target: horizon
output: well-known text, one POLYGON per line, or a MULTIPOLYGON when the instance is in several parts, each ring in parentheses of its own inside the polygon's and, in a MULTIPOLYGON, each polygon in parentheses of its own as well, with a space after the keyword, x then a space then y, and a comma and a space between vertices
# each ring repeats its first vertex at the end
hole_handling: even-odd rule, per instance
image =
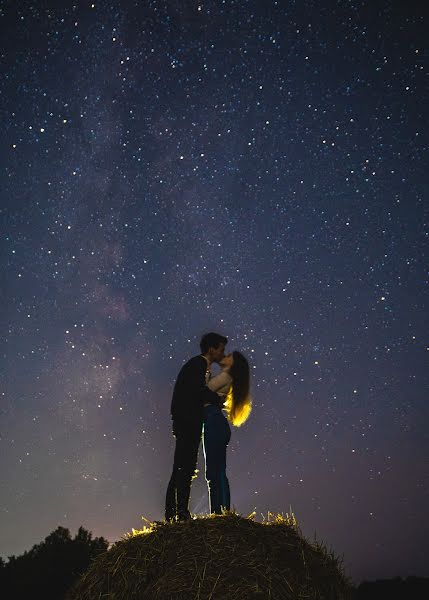
MULTIPOLYGON (((351 578, 354 587, 358 587, 361 583, 374 583, 377 581, 391 581, 397 579, 404 581, 415 578, 420 579, 426 579, 429 583, 429 577, 416 574, 401 574, 368 578, 355 579, 348 573, 340 556, 336 555, 340 559, 340 563, 344 566, 345 575, 351 578)), ((102 538, 108 542, 107 552, 119 541, 126 539, 126 537, 144 534, 145 535, 152 533, 151 527, 154 523, 148 523, 143 517, 143 521, 142 529, 131 528, 131 530, 120 534, 115 541, 111 541, 101 534, 96 534, 89 529, 83 528, 92 535, 92 541, 96 538, 102 538)), ((234 513, 241 517, 250 518, 254 521, 262 524, 265 520, 258 520, 256 516, 245 516, 234 513)), ((204 518, 208 518, 209 514, 193 515, 194 519, 204 518)), ((16 558, 21 555, 26 551, 31 550, 28 547, 25 551, 10 555, 16 558)), ((271 518, 278 516, 271 513, 265 519, 266 523, 271 518)), ((3 559, 5 565, 10 557, 2 557, 0 554, 0 559, 3 559)), ((306 540, 312 543, 314 539, 304 536, 306 540)), ((329 553, 331 549, 329 543, 325 543, 329 553)), ((280 516, 289 516, 290 513, 284 513, 280 516)), ((323 543, 326 541, 316 538, 317 541, 323 543)), ((74 532, 69 530, 72 540, 74 532)), ((44 540, 39 540, 33 546, 44 540)), ((63 527, 60 523, 57 527, 63 527)), ((297 523, 299 530, 300 528, 299 523, 297 523)))

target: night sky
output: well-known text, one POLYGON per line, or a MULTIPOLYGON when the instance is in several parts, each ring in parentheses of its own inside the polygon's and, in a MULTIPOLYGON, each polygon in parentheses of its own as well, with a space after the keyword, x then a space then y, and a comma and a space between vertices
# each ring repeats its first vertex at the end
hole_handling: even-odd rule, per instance
MULTIPOLYGON (((321 538, 341 556, 354 580, 428 574, 429 436, 428 432, 425 244, 427 240, 428 63, 427 30, 422 2, 376 1, 151 1, 113 2, 46 3, 22 1, 1 3, 1 276, 2 388, 0 430, 0 556, 23 553, 61 524, 75 534, 80 525, 113 542, 143 521, 162 518, 174 447, 169 412, 173 383, 182 363, 199 352, 200 335, 212 329, 229 337, 228 350, 241 350, 251 363, 254 412, 243 428, 233 430, 228 453, 232 503, 242 515, 293 511, 305 536, 321 538)), ((192 489, 191 511, 204 514, 209 507, 200 451, 199 476, 192 489)))

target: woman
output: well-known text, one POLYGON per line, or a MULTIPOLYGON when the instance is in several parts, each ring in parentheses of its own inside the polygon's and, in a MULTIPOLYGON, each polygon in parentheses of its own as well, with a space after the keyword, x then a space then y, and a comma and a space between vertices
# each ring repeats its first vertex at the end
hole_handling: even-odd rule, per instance
POLYGON ((240 352, 235 351, 221 359, 222 372, 210 379, 207 386, 219 395, 219 404, 204 404, 204 413, 203 445, 206 465, 206 479, 208 484, 210 501, 210 513, 222 514, 222 509, 230 510, 230 493, 229 484, 226 474, 226 448, 231 438, 231 431, 228 421, 238 427, 246 421, 251 411, 251 401, 249 393, 250 374, 248 362, 240 352), (226 418, 223 413, 222 408, 226 413, 226 418))

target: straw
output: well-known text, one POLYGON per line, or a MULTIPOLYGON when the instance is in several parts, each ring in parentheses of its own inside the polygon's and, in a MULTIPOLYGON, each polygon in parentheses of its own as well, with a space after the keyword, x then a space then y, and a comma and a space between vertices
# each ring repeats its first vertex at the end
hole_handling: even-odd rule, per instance
POLYGON ((96 559, 67 596, 67 600, 245 600, 253 599, 268 600, 345 600, 351 598, 352 588, 350 580, 344 575, 341 561, 319 541, 309 542, 302 535, 293 515, 274 515, 269 513, 262 523, 254 521, 254 513, 245 518, 233 512, 226 512, 222 515, 212 515, 185 522, 150 523, 141 530, 133 530, 96 559))

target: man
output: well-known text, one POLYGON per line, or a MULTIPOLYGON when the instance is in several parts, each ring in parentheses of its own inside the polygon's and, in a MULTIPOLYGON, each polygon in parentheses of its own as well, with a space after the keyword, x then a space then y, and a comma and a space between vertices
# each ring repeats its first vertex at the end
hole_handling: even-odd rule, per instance
POLYGON ((171 408, 171 413, 173 421, 173 433, 176 439, 173 470, 168 486, 166 497, 165 516, 166 520, 176 519, 183 521, 192 519, 188 508, 192 478, 196 470, 198 451, 201 438, 203 421, 203 404, 212 403, 217 404, 219 400, 218 395, 207 387, 207 383, 210 377, 210 367, 213 362, 219 363, 223 359, 227 338, 216 333, 208 333, 203 336, 200 343, 201 354, 192 358, 182 367, 177 378, 173 393, 171 408))

